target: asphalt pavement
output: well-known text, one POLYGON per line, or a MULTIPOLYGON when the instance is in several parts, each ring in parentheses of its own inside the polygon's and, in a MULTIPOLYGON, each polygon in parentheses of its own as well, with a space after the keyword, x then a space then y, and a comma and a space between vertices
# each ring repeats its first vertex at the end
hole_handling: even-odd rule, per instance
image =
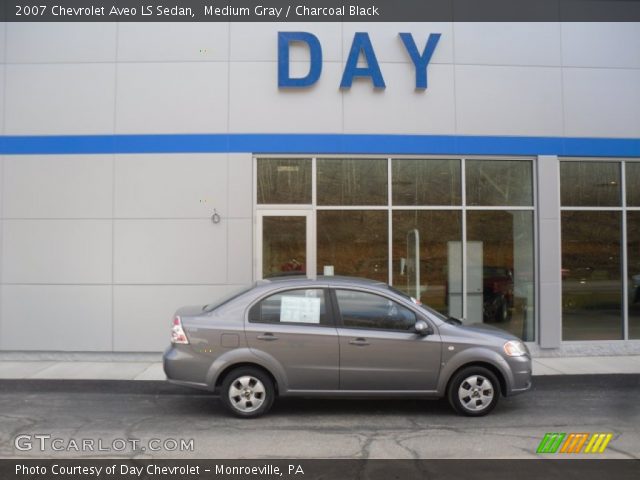
MULTIPOLYGON (((554 454, 536 454, 536 449, 546 433, 613 433, 613 438, 599 458, 640 458, 640 375, 611 375, 545 376, 535 378, 533 390, 521 395, 502 399, 495 411, 483 418, 468 418, 455 415, 444 400, 379 400, 279 399, 269 414, 259 419, 246 420, 229 417, 217 398, 205 392, 173 386, 165 382, 61 380, 0 380, 0 457, 41 458, 263 458, 532 458, 554 454)), ((594 458, 593 453, 576 456, 594 458)))

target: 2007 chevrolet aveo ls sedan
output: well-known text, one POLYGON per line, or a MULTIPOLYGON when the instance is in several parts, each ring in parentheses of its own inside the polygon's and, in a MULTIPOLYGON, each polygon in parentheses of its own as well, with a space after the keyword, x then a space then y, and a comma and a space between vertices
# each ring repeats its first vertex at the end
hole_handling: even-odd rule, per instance
POLYGON ((495 328, 482 326, 462 326, 460 321, 444 316, 384 283, 346 277, 320 277, 316 279, 283 277, 262 281, 215 304, 178 309, 173 320, 171 345, 164 354, 164 368, 168 381, 218 392, 227 410, 240 417, 256 417, 268 411, 277 396, 384 397, 446 397, 457 412, 471 416, 485 415, 495 407, 501 395, 510 395, 525 391, 531 387, 531 359, 526 346, 514 336, 495 328))

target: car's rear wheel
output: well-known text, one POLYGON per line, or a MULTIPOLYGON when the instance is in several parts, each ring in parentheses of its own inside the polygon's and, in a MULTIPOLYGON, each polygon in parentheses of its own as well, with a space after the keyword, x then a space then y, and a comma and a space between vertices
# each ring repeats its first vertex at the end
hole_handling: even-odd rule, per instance
POLYGON ((273 382, 267 374, 257 368, 247 367, 243 367, 231 371, 225 378, 222 384, 221 393, 221 399, 226 408, 233 414, 242 418, 254 418, 262 415, 268 411, 271 407, 275 398, 275 390, 273 382))
POLYGON ((487 414, 494 409, 498 402, 500 394, 500 390, 499 381, 493 373, 484 367, 472 366, 460 370, 452 379, 449 384, 448 391, 448 400, 452 407, 459 413, 468 416, 482 416, 487 414))
POLYGON ((510 312, 509 308, 508 303, 505 297, 500 297, 500 301, 498 305, 495 318, 496 322, 503 322, 501 323, 507 322, 510 318, 510 312))

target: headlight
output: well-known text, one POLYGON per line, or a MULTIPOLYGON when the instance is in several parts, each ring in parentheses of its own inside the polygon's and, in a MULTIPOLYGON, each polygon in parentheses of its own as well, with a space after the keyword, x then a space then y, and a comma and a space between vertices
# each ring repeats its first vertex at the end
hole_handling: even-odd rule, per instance
POLYGON ((505 353, 509 356, 517 357, 518 356, 522 356, 528 354, 528 351, 526 347, 523 342, 513 340, 505 343, 503 347, 505 353))

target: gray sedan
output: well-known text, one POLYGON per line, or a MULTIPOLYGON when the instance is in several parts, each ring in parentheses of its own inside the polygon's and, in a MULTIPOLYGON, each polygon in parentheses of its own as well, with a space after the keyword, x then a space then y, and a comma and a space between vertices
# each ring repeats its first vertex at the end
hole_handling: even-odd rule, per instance
POLYGON ((215 391, 230 412, 240 417, 256 417, 268 411, 277 396, 384 397, 446 397, 457 412, 471 416, 485 415, 495 407, 501 394, 510 395, 528 390, 531 385, 531 359, 526 346, 516 337, 495 328, 481 325, 463 326, 460 321, 443 315, 383 283, 368 280, 342 277, 320 277, 314 280, 296 276, 261 281, 214 304, 179 309, 173 320, 171 345, 164 354, 164 369, 169 382, 215 391))

